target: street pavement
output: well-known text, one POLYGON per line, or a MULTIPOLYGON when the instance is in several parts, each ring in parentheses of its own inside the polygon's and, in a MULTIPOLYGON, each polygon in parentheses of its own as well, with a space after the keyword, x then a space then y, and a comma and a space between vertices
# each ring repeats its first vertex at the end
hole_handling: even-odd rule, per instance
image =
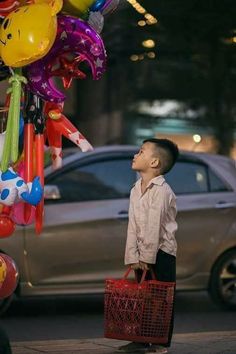
MULTIPOLYGON (((55 354, 100 354, 113 354, 119 346, 127 343, 127 342, 102 338, 97 338, 95 339, 80 339, 40 341, 12 342, 11 345, 13 354, 38 354, 42 353, 55 354)), ((236 331, 218 331, 214 332, 203 332, 197 333, 177 334, 173 336, 172 346, 169 350, 169 354, 236 354, 236 331)))

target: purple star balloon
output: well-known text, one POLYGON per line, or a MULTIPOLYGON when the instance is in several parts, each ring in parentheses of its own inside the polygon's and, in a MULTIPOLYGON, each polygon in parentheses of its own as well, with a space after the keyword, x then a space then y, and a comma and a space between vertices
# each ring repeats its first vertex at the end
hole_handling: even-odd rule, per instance
POLYGON ((87 61, 91 68, 93 79, 95 80, 99 79, 106 69, 106 53, 102 39, 96 32, 96 31, 85 22, 77 18, 68 16, 58 15, 58 29, 55 41, 49 53, 41 59, 27 66, 26 70, 26 74, 28 81, 28 87, 31 91, 39 96, 44 100, 59 103, 65 101, 65 95, 55 87, 52 77, 51 70, 52 66, 61 55, 70 53, 76 57, 80 56, 85 61, 87 61))

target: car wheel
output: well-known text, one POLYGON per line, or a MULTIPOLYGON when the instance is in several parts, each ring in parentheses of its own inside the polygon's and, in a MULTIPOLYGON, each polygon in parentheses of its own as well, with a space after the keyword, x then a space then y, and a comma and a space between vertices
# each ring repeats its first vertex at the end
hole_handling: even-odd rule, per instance
POLYGON ((209 287, 209 291, 213 301, 222 307, 226 309, 236 310, 236 249, 232 249, 221 256, 213 268, 210 280, 209 287))

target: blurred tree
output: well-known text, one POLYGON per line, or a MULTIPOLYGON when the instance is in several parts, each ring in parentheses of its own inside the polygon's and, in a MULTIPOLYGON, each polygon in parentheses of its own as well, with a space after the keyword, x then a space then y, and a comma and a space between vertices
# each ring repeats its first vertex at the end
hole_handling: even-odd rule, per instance
MULTIPOLYGON (((84 106, 84 120, 100 114, 109 114, 113 111, 125 111, 131 103, 136 102, 141 99, 152 101, 159 98, 167 99, 171 98, 183 101, 193 108, 203 107, 205 114, 198 118, 201 124, 212 127, 216 138, 219 143, 217 152, 228 155, 233 144, 235 127, 236 97, 236 0, 139 0, 140 4, 158 20, 157 24, 153 25, 138 26, 138 21, 144 18, 142 14, 137 13, 126 0, 121 0, 120 10, 105 18, 105 25, 102 34, 108 55, 108 70, 101 82, 95 84, 87 80, 78 83, 80 90, 78 100, 79 110, 84 106), (150 38, 156 42, 155 48, 148 50, 142 46, 142 41, 150 38), (147 53, 152 50, 156 55, 155 59, 148 57, 147 53), (140 57, 136 62, 129 59, 134 54, 140 57), (93 104, 89 104, 88 100, 91 99, 91 92, 93 92, 93 104)), ((108 132, 113 128, 108 124, 106 128, 108 132)))
POLYGON ((176 0, 159 0, 157 6, 159 13, 159 17, 166 39, 165 44, 161 47, 160 53, 165 61, 166 53, 172 51, 171 63, 175 62, 175 52, 182 62, 170 76, 171 87, 181 94, 178 84, 183 85, 182 90, 183 97, 188 100, 190 104, 198 105, 206 107, 206 113, 203 117, 209 125, 213 128, 218 143, 218 152, 222 154, 228 155, 233 145, 235 124, 236 72, 236 2, 233 0, 182 0, 180 7, 180 2, 176 0), (175 80, 181 77, 182 73, 182 80, 175 80))

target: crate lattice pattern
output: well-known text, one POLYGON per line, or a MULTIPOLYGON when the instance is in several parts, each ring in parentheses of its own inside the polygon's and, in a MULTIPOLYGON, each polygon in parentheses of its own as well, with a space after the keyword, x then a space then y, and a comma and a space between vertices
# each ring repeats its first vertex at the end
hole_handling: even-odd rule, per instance
POLYGON ((105 301, 105 337, 125 340, 156 343, 166 343, 168 340, 169 329, 172 315, 175 284, 155 281, 156 280, 144 281, 142 284, 124 279, 116 280, 106 280, 105 301))

